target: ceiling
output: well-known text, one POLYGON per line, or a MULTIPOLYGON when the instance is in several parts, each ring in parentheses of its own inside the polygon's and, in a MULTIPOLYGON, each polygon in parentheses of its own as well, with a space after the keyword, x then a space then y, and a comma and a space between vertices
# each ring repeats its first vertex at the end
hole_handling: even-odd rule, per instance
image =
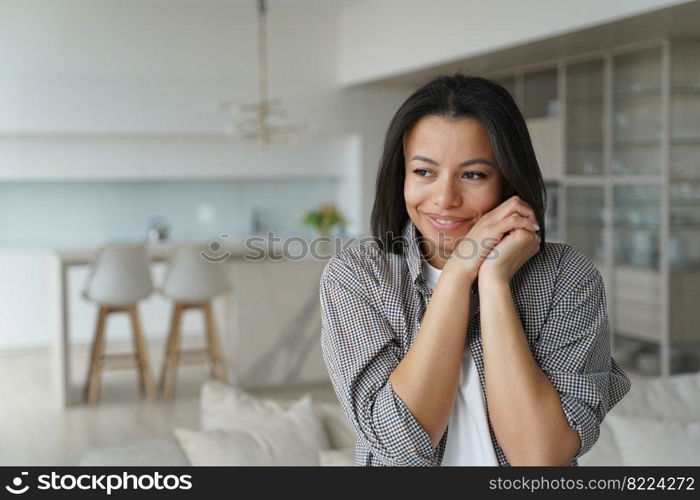
POLYGON ((663 37, 700 40, 700 0, 695 1, 559 36, 550 38, 465 59, 387 78, 372 83, 420 86, 436 76, 461 71, 465 73, 488 73, 525 65, 542 63, 627 44, 663 37))

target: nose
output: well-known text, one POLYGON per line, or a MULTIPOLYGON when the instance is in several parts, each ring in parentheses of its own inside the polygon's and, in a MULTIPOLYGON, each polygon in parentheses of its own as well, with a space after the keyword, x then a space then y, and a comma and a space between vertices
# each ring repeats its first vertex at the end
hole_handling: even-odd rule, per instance
POLYGON ((441 209, 446 209, 452 207, 461 205, 461 193, 453 180, 446 176, 442 183, 437 183, 436 187, 437 191, 434 197, 434 204, 441 209))

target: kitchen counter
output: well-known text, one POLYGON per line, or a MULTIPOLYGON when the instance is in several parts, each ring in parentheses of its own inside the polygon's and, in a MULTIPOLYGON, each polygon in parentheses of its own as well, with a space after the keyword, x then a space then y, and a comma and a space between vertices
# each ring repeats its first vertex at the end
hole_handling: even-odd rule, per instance
MULTIPOLYGON (((198 243, 206 247, 208 242, 211 254, 217 261, 230 259, 243 258, 247 255, 251 256, 257 253, 259 248, 267 248, 267 242, 260 236, 249 245, 250 249, 246 246, 247 237, 238 237, 234 239, 221 239, 198 243), (221 247, 216 246, 217 242, 221 247)), ((51 250, 64 265, 81 265, 90 263, 94 257, 99 247, 83 247, 81 248, 57 248, 51 250)), ((179 244, 192 244, 192 242, 184 241, 174 241, 162 243, 150 243, 145 246, 152 261, 161 261, 167 259, 169 252, 179 244)), ((266 252, 270 255, 282 256, 282 242, 274 242, 272 252, 266 252)))

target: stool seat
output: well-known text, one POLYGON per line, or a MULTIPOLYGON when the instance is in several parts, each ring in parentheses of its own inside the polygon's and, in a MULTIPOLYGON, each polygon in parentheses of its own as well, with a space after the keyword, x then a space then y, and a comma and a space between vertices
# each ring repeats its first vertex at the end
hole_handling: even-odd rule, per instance
POLYGON ((163 295, 173 300, 173 310, 170 329, 166 344, 165 356, 159 385, 165 398, 173 398, 175 391, 178 364, 190 364, 204 361, 209 363, 212 377, 228 383, 224 362, 216 332, 215 322, 211 305, 211 300, 229 289, 225 271, 225 263, 206 260, 206 246, 202 244, 179 244, 172 250, 163 284, 160 290, 163 295), (203 314, 207 347, 203 349, 184 351, 180 349, 181 320, 186 310, 199 309, 203 314))
POLYGON ((138 369, 141 389, 149 399, 155 399, 155 389, 150 372, 147 350, 140 323, 137 306, 137 302, 152 294, 153 286, 146 249, 143 245, 125 244, 110 244, 98 250, 85 287, 82 293, 83 297, 99 305, 97 322, 92 346, 90 363, 85 391, 85 395, 89 404, 96 405, 99 399, 101 370, 106 369, 122 368, 135 365, 138 369), (108 316, 113 313, 126 313, 130 316, 134 345, 134 352, 130 363, 129 356, 121 355, 110 355, 105 353, 105 333, 108 316), (105 363, 111 360, 121 363, 105 363))
POLYGON ((150 295, 153 291, 153 283, 150 271, 148 256, 144 245, 126 243, 124 244, 109 244, 99 249, 97 253, 83 293, 84 297, 93 302, 106 306, 125 306, 134 304, 150 295))
POLYGON ((206 260, 208 246, 204 244, 178 244, 172 250, 169 260, 169 264, 160 290, 163 295, 177 302, 194 304, 207 302, 225 292, 228 288, 228 281, 225 274, 225 263, 206 260))

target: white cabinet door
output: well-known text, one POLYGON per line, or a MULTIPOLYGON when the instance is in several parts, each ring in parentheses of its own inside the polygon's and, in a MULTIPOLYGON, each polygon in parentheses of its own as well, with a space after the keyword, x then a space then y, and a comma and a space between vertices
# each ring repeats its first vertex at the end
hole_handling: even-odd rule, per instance
POLYGON ((562 119, 555 117, 551 118, 543 118, 529 119, 527 123, 533 145, 540 167, 543 176, 545 180, 559 180, 561 176, 561 162, 560 157, 561 153, 562 135, 562 119))

